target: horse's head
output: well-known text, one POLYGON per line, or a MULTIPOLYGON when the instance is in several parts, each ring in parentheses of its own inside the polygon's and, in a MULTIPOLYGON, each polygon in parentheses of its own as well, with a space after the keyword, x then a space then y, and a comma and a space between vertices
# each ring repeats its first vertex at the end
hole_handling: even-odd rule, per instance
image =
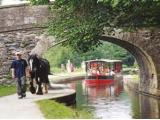
POLYGON ((35 54, 33 54, 29 56, 28 61, 30 68, 31 71, 36 71, 39 67, 39 60, 37 55, 35 54))

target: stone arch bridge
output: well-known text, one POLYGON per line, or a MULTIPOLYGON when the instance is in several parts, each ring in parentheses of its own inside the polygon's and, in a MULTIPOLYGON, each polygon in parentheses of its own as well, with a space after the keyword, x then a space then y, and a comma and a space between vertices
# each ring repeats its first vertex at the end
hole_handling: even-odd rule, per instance
MULTIPOLYGON (((49 14, 48 7, 46 6, 29 6, 26 4, 21 5, 11 6, 4 6, 0 8, 0 65, 0 81, 7 79, 7 74, 9 73, 9 69, 11 62, 14 58, 14 54, 13 54, 16 49, 20 49, 24 51, 24 57, 27 57, 27 53, 34 52, 40 55, 53 45, 54 45, 54 37, 46 37, 43 33, 43 28, 37 24, 42 24, 46 22, 48 18, 49 14)), ((114 35, 108 35, 107 33, 100 37, 101 40, 110 42, 118 45, 124 48, 130 52, 134 56, 137 61, 140 68, 140 77, 141 79, 139 85, 139 90, 144 93, 153 95, 160 96, 160 29, 156 28, 153 28, 149 30, 143 29, 133 33, 124 33, 118 32, 114 35)))

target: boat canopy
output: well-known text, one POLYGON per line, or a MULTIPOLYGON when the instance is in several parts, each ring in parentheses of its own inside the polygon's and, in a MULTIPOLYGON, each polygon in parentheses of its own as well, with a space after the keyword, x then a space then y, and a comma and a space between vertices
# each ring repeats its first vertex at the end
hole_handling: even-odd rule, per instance
POLYGON ((118 73, 121 72, 122 68, 122 62, 121 60, 117 60, 103 59, 98 59, 94 60, 91 60, 85 61, 85 68, 86 74, 91 75, 95 75, 97 74, 102 75, 106 75, 110 74, 114 72, 114 73, 118 73))
POLYGON ((85 61, 86 63, 93 62, 105 62, 109 63, 122 62, 122 60, 116 60, 104 59, 97 59, 95 60, 91 60, 85 61))

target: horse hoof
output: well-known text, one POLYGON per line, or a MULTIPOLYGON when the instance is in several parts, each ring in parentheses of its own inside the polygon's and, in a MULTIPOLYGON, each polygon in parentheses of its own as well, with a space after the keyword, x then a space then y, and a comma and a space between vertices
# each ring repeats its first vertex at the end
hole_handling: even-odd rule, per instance
POLYGON ((37 92, 33 91, 30 90, 31 93, 34 94, 37 92))
POLYGON ((37 93, 36 92, 35 88, 30 88, 30 92, 33 94, 37 93))
POLYGON ((43 93, 35 93, 38 95, 43 95, 43 93))

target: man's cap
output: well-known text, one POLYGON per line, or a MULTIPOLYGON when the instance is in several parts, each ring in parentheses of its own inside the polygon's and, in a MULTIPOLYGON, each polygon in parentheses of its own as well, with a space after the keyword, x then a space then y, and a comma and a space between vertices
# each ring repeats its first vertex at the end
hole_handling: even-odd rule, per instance
POLYGON ((22 52, 21 51, 17 51, 16 50, 15 55, 22 55, 22 52))

